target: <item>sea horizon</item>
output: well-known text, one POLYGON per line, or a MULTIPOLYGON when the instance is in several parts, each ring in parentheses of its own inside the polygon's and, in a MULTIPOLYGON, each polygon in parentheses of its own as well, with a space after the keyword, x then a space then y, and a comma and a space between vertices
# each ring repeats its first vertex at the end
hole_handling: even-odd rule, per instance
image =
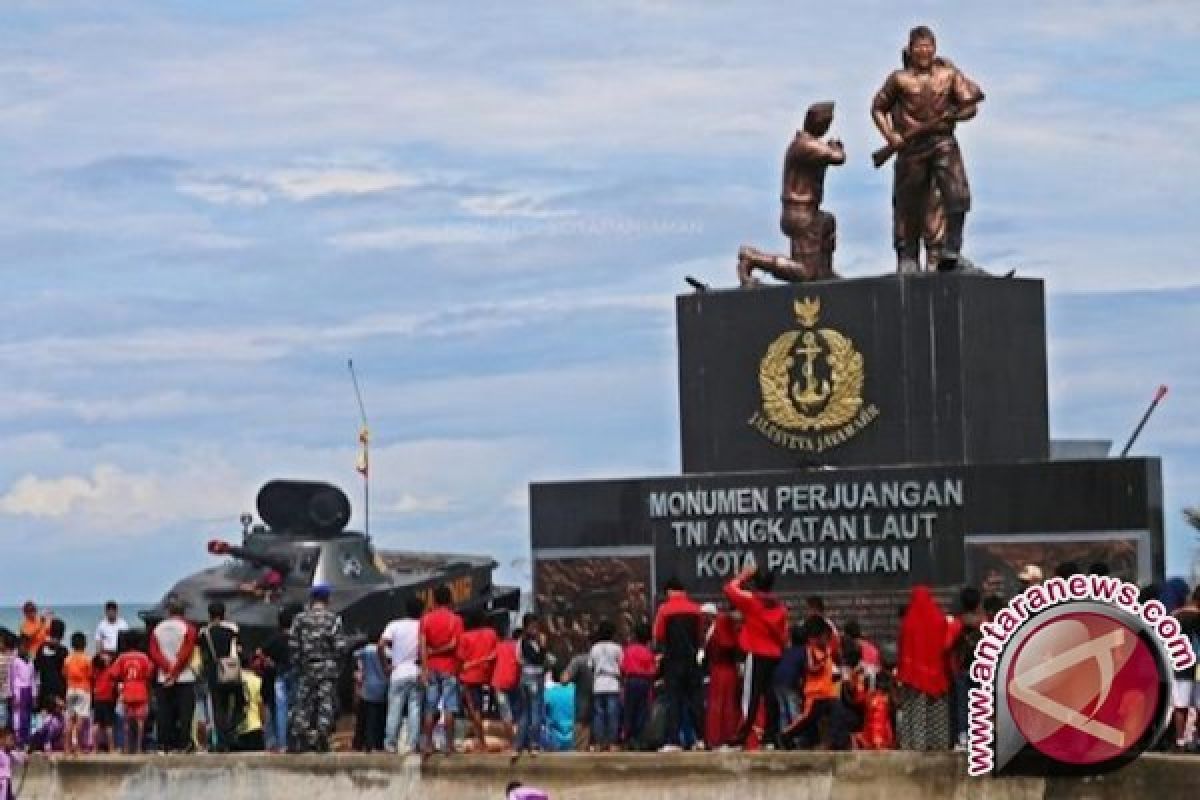
MULTIPOLYGON (((68 640, 73 633, 82 632, 87 636, 90 648, 98 624, 103 617, 105 601, 86 604, 58 604, 36 601, 40 612, 53 611, 56 618, 62 619, 66 626, 66 636, 68 640)), ((154 603, 147 601, 118 601, 119 614, 135 629, 144 627, 137 613, 153 607, 154 603)), ((17 633, 23 615, 19 604, 9 606, 0 606, 0 627, 17 633)))

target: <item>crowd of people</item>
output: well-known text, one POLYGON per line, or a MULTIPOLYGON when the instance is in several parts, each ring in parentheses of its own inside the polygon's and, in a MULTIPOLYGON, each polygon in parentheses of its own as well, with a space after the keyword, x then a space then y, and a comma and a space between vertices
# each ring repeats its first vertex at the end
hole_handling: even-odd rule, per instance
MULTIPOLYGON (((481 611, 456 612, 448 588, 435 590, 431 609, 412 596, 402 616, 388 624, 378 640, 353 649, 353 699, 347 709, 339 691, 348 652, 339 617, 328 609, 328 589, 316 586, 306 608, 281 610, 276 635, 247 647, 219 601, 209 605, 207 625, 190 623, 180 600, 169 597, 166 617, 148 632, 131 629, 111 602, 92 637, 76 631, 64 642, 65 624, 27 602, 19 632, 0 632, 0 788, 4 788, 14 764, 27 752, 329 751, 338 717, 352 711, 355 723, 351 748, 368 752, 509 751, 515 754, 570 750, 795 749, 948 749, 965 743, 970 664, 983 625, 1004 606, 1005 599, 963 587, 950 614, 926 586, 913 587, 892 647, 881 648, 864 636, 857 620, 830 620, 821 597, 813 595, 794 611, 773 592, 772 575, 750 566, 725 585, 723 603, 697 604, 678 581, 669 581, 656 613, 621 637, 612 621, 599 621, 589 646, 560 659, 535 614, 526 614, 510 633, 507 615, 489 617, 481 611)), ((1174 578, 1161 587, 1147 587, 1142 600, 1158 597, 1200 646, 1200 592, 1174 578)), ((1192 671, 1175 675, 1172 747, 1189 750, 1200 689, 1192 671)), ((1041 569, 1029 565, 1019 575, 1026 584, 1041 582, 1041 569)), ((1066 563, 1055 571, 1065 577, 1081 570, 1066 563)))

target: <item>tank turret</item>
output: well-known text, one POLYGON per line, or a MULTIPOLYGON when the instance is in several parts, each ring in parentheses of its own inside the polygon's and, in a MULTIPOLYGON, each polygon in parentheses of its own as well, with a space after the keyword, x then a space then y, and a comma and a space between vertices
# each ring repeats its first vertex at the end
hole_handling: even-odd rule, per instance
POLYGON ((335 486, 321 482, 285 480, 273 480, 263 486, 257 496, 256 505, 260 518, 272 531, 297 536, 316 536, 325 537, 339 534, 346 528, 351 516, 351 505, 345 493, 335 486))

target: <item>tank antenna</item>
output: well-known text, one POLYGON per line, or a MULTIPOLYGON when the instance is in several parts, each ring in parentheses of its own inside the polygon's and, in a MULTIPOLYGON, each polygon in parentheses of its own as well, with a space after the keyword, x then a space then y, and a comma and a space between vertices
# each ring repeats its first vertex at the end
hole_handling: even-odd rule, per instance
POLYGON ((367 417, 360 387, 352 359, 348 359, 347 364, 354 390, 360 414, 360 429, 358 437, 360 447, 355 467, 363 479, 364 517, 364 535, 370 539, 370 503, 369 480, 370 475, 369 460, 369 431, 367 417))

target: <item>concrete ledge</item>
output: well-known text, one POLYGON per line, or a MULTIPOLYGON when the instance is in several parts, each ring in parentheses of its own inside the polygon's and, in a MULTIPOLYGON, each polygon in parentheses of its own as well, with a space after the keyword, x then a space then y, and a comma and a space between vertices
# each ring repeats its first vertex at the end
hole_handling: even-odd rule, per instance
POLYGON ((32 761, 23 779, 17 773, 18 800, 56 800, 85 797, 91 800, 133 800, 167 798, 174 800, 300 800, 304 798, 419 798, 423 800, 500 800, 507 781, 519 780, 548 789, 553 797, 586 800, 725 800, 765 800, 807 798, 818 800, 931 800, 935 798, 1021 800, 1072 798, 1161 800, 1189 796, 1200 783, 1200 758, 1148 755, 1117 773, 1084 779, 1036 778, 973 779, 967 776, 965 757, 954 753, 842 753, 800 752, 793 753, 567 754, 544 755, 512 764, 507 756, 436 756, 423 765, 418 758, 340 754, 321 756, 271 756, 267 755, 38 758, 32 761))

